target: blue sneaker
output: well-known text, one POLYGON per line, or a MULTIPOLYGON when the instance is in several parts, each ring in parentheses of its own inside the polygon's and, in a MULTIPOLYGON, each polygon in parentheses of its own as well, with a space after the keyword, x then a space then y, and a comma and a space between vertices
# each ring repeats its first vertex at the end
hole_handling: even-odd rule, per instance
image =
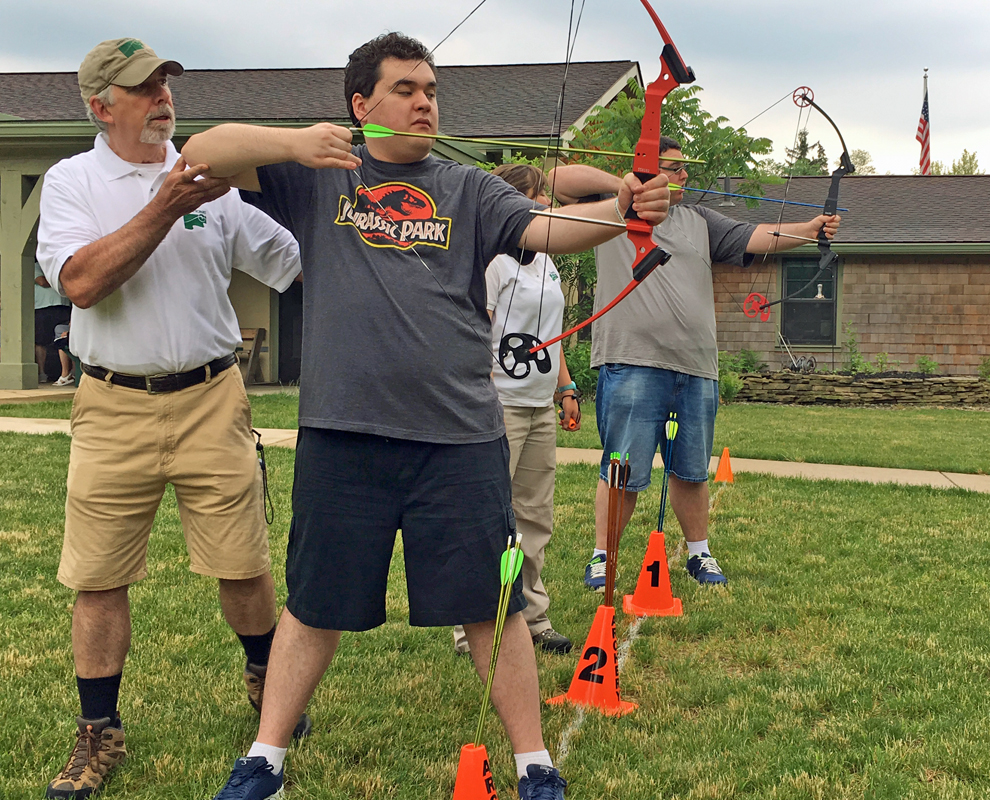
POLYGON ((699 556, 693 556, 688 559, 686 567, 689 574, 701 585, 722 585, 727 583, 727 579, 723 574, 716 559, 708 553, 703 553, 699 556))
POLYGON ((520 779, 518 786, 518 793, 520 800, 563 800, 567 782, 561 778, 558 769, 537 764, 530 764, 527 768, 527 776, 520 779))
POLYGON ((605 592, 606 576, 606 555, 595 555, 586 566, 584 581, 585 586, 589 589, 599 593, 605 592))
POLYGON ((214 800, 266 800, 270 798, 284 798, 283 781, 284 768, 278 775, 274 774, 273 766, 262 756, 247 758, 238 758, 235 762, 231 775, 222 790, 215 796, 214 800))

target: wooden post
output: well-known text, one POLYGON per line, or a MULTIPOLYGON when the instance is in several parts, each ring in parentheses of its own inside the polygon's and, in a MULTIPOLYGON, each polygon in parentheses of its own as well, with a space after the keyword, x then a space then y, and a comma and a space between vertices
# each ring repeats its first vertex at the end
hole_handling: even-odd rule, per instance
POLYGON ((32 174, 16 169, 0 170, 0 306, 2 313, 0 320, 0 389, 24 389, 38 387, 38 371, 34 356, 34 252, 25 253, 38 219, 41 183, 38 172, 32 174))

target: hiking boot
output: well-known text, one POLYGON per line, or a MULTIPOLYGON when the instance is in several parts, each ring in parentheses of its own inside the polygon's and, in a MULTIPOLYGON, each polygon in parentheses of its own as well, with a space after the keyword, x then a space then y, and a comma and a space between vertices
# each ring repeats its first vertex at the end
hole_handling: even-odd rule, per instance
POLYGON ((520 779, 518 786, 518 793, 520 800, 563 800, 567 782, 561 778, 558 770, 544 765, 530 764, 527 768, 527 775, 520 779))
MULTIPOLYGON (((267 666, 261 666, 248 663, 243 674, 248 694, 248 699, 252 707, 260 714, 263 703, 267 666)), ((307 713, 303 712, 292 734, 293 739, 299 740, 310 735, 312 728, 312 722, 307 713)))
POLYGON ((213 800, 266 800, 270 798, 284 798, 283 781, 284 769, 276 776, 273 766, 262 756, 247 758, 238 758, 235 762, 232 772, 226 784, 213 800))
POLYGON ((572 648, 572 643, 566 636, 555 631, 552 627, 532 636, 534 645, 539 646, 543 651, 555 654, 568 654, 572 648))
POLYGON ((88 719, 77 717, 77 740, 67 762, 59 774, 48 784, 46 798, 87 798, 99 792, 110 770, 122 762, 126 756, 123 728, 118 719, 113 726, 110 718, 88 719))
POLYGON ((598 593, 604 593, 606 581, 606 555, 595 555, 586 566, 584 581, 586 587, 598 593))
POLYGON ((727 584, 727 580, 718 564, 717 560, 706 552, 698 556, 693 556, 688 559, 686 567, 688 572, 699 584, 706 586, 727 584))

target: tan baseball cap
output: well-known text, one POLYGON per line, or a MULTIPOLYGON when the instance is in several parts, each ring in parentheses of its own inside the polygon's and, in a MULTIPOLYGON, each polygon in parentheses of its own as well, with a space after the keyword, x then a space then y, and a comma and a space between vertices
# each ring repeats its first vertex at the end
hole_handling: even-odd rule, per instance
POLYGON ((92 49, 83 60, 78 72, 78 83, 84 103, 88 103, 90 98, 112 85, 131 87, 140 85, 160 67, 165 66, 167 73, 173 76, 181 75, 185 69, 178 62, 159 58, 151 48, 135 38, 121 38, 102 42, 92 49))

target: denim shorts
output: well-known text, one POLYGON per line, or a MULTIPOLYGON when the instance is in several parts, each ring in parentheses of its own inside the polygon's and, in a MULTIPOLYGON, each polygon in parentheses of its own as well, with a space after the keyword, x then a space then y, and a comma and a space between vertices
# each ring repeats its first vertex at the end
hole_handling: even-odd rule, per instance
POLYGON ((718 381, 665 369, 622 364, 605 364, 600 368, 597 389, 597 423, 603 447, 600 477, 607 481, 609 455, 614 451, 630 455, 631 472, 627 488, 631 491, 644 491, 650 484, 653 457, 661 446, 661 456, 666 454, 665 424, 671 412, 677 413, 678 430, 672 444, 671 473, 682 481, 698 483, 707 481, 714 436, 714 426, 718 405, 718 381))
MULTIPOLYGON (((515 520, 511 506, 508 445, 505 437, 485 443, 446 445, 386 438, 367 434, 300 427, 296 453, 293 508, 286 563, 287 607, 298 620, 309 627, 351 631, 370 630, 386 621, 386 587, 397 530, 402 532, 410 624, 417 626, 447 626, 488 621, 496 618, 500 588, 500 560, 509 536, 515 535, 515 520)), ((513 587, 509 615, 525 608, 521 573, 513 587)))

